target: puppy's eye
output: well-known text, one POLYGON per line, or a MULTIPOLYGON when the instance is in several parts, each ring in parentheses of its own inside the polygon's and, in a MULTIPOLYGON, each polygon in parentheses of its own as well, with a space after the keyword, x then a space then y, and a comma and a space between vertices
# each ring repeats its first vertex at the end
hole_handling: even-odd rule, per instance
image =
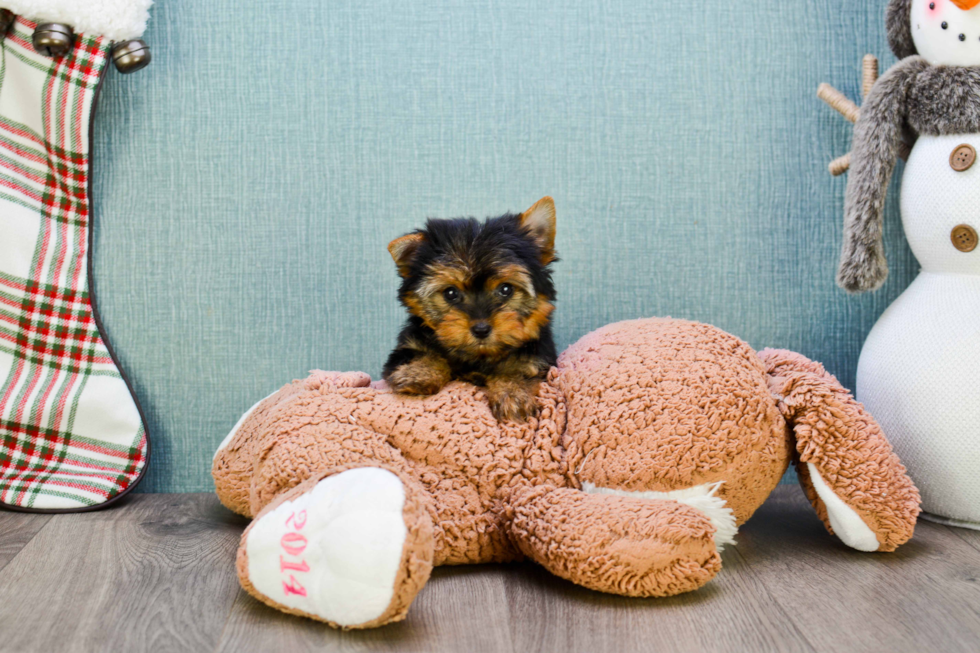
POLYGON ((497 290, 498 295, 504 298, 510 298, 514 293, 514 287, 510 284, 504 283, 499 286, 497 290))
POLYGON ((443 296, 446 302, 453 304, 457 302, 461 299, 461 293, 457 288, 453 287, 448 287, 443 292, 443 296))

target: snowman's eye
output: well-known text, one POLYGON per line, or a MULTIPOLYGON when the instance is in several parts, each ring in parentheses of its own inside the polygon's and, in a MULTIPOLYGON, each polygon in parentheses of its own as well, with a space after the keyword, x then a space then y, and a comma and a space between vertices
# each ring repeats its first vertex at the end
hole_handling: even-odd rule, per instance
POLYGON ((959 40, 962 42, 966 40, 966 35, 961 33, 959 36, 959 40))
POLYGON ((948 23, 945 21, 943 21, 941 25, 942 29, 944 30, 948 29, 948 23))
POLYGON ((929 8, 930 10, 934 10, 935 8, 935 2, 933 2, 929 4, 929 8))

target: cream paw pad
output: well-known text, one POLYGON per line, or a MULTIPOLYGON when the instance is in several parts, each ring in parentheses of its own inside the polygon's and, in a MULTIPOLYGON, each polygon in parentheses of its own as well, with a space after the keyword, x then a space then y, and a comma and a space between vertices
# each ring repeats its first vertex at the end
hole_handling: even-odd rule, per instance
POLYGON ((409 532, 403 515, 406 502, 405 487, 395 474, 381 468, 357 468, 334 475, 318 482, 312 488, 284 501, 257 519, 243 537, 246 557, 244 584, 247 580, 262 597, 275 606, 345 627, 354 627, 374 621, 389 613, 397 598, 400 573, 409 532))

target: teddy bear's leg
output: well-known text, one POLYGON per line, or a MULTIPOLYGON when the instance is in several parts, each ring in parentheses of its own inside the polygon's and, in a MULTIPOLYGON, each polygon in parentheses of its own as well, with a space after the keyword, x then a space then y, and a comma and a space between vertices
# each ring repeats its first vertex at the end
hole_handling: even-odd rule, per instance
POLYGON ((759 354, 768 367, 770 389, 779 402, 780 409, 795 434, 797 455, 796 467, 801 485, 827 529, 850 547, 863 551, 891 551, 911 538, 919 511, 920 498, 917 490, 874 419, 821 365, 793 352, 778 350, 765 350, 759 354))
POLYGON ((286 612, 316 619, 341 628, 369 628, 404 619, 412 600, 431 575, 434 553, 433 521, 426 507, 428 499, 424 489, 414 480, 382 467, 363 466, 320 473, 278 497, 261 511, 242 536, 236 563, 241 584, 249 593, 269 605, 286 612))
POLYGON ((222 442, 214 455, 212 471, 216 492, 223 505, 238 513, 251 518, 284 491, 298 485, 318 470, 376 463, 401 469, 405 467, 403 458, 378 434, 327 414, 310 419, 318 404, 317 394, 322 393, 328 396, 331 388, 367 388, 371 378, 366 374, 357 372, 339 373, 314 370, 307 379, 291 382, 257 403, 242 416, 222 442))
POLYGON ((594 590, 627 596, 642 597, 669 596, 697 589, 711 579, 721 568, 721 560, 714 542, 715 529, 706 515, 693 507, 670 500, 646 499, 614 495, 594 495, 573 489, 538 486, 517 491, 511 498, 508 531, 521 551, 556 575, 594 590))

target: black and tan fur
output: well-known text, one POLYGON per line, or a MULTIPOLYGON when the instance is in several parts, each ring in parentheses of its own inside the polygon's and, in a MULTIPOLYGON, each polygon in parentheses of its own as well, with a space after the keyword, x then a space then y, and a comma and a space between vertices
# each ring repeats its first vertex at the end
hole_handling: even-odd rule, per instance
POLYGON ((557 260, 554 249, 555 211, 553 200, 546 196, 523 214, 507 214, 480 222, 472 218, 428 221, 425 228, 392 241, 388 247, 403 280, 398 296, 410 315, 382 372, 393 391, 413 395, 436 394, 450 380, 457 379, 484 386, 494 414, 500 421, 521 421, 537 413, 535 397, 538 385, 557 360, 550 325, 556 295, 549 266, 557 260))

